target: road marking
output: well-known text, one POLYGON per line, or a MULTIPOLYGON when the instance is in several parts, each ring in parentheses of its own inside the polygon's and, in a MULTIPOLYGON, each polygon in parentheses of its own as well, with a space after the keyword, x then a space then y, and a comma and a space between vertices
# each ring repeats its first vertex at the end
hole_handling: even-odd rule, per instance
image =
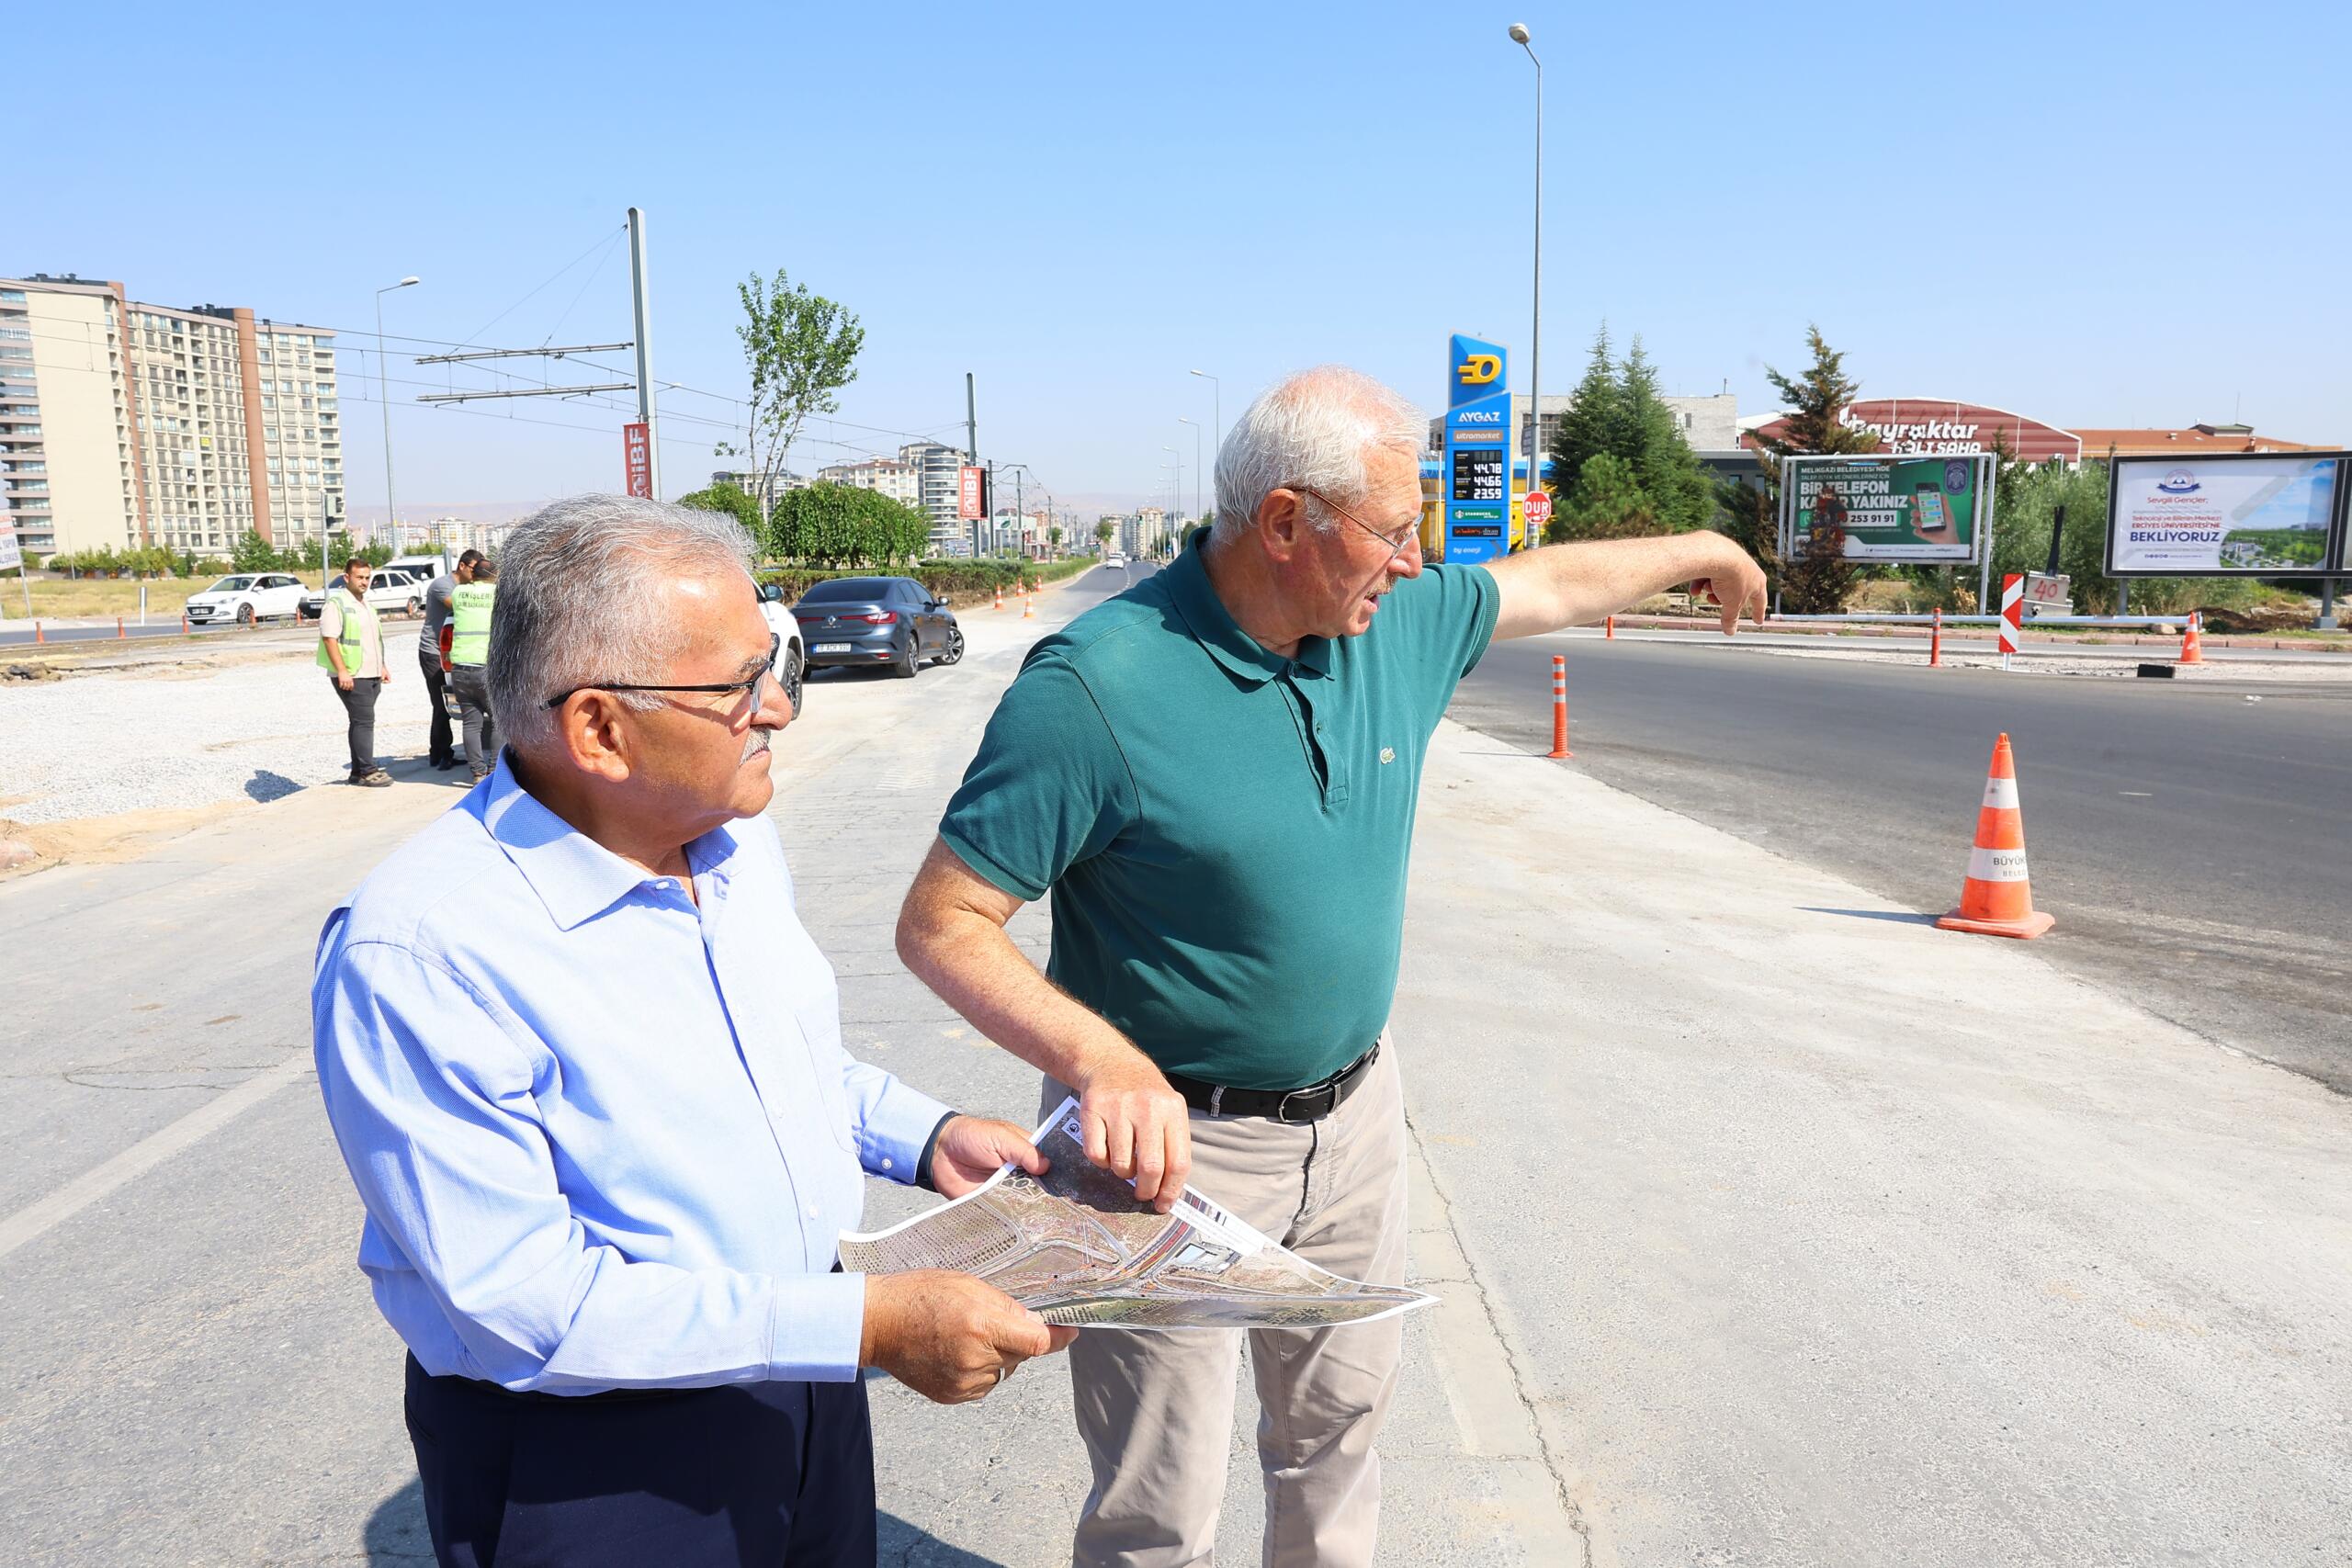
POLYGON ((0 1221, 0 1258, 5 1258, 158 1165, 213 1134, 289 1082, 311 1071, 311 1053, 300 1050, 148 1136, 40 1200, 0 1221))

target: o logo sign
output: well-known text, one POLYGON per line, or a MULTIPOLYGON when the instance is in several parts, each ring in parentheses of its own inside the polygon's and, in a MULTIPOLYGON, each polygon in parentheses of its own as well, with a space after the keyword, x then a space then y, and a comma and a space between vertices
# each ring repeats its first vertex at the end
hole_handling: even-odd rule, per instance
POLYGON ((1467 355, 1458 367, 1457 371, 1460 382, 1464 385, 1481 385, 1494 382, 1500 375, 1501 362, 1499 355, 1483 354, 1467 355))

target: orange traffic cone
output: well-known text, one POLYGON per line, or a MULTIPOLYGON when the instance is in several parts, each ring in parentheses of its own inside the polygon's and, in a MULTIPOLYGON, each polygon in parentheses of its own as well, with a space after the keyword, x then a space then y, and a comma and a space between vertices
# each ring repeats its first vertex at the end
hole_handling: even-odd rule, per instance
POLYGON ((2032 907, 2020 808, 2009 737, 2002 732, 1994 750, 1960 907, 1935 922, 1942 929, 2024 939, 2036 938, 2052 927, 2053 917, 2032 907))
POLYGON ((1035 619, 1035 594, 1033 590, 1024 595, 1023 619, 1035 619))
POLYGON ((995 588, 993 608, 1000 612, 1004 608, 1003 593, 1001 584, 998 583, 995 588))
POLYGON ((2201 649, 2201 614, 2192 610, 2187 624, 2177 661, 2178 665, 2196 665, 2204 662, 2201 649))

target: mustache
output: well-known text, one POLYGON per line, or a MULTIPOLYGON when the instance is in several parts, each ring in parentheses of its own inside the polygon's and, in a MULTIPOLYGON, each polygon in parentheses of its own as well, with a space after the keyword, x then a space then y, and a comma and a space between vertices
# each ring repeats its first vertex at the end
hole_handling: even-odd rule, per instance
POLYGON ((739 766, 749 761, 758 755, 771 749, 771 731, 763 728, 754 728, 747 737, 739 762, 739 766))

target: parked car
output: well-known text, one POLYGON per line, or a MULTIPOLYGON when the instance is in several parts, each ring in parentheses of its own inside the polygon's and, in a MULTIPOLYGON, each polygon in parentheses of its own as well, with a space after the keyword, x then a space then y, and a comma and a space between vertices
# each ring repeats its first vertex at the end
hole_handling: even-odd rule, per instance
MULTIPOLYGON (((421 617, 429 580, 400 567, 389 566, 374 570, 364 602, 380 613, 401 612, 412 617, 421 617)), ((300 618, 314 621, 321 617, 325 596, 322 591, 308 591, 300 601, 300 618)))
POLYGON ((888 666, 896 676, 910 679, 927 658, 945 666, 961 660, 965 638, 952 612, 920 582, 904 577, 857 577, 831 580, 814 584, 791 609, 807 640, 809 667, 888 666))
POLYGON ((808 662, 806 644, 799 623, 792 610, 784 604, 782 589, 775 583, 761 583, 758 590, 762 615, 780 641, 772 671, 783 689, 796 717, 801 711, 804 696, 804 677, 808 662))
POLYGON ((190 625, 215 625, 232 622, 249 626, 262 620, 300 617, 303 590, 301 581, 289 573, 243 573, 222 578, 208 589, 188 598, 184 608, 190 625))

